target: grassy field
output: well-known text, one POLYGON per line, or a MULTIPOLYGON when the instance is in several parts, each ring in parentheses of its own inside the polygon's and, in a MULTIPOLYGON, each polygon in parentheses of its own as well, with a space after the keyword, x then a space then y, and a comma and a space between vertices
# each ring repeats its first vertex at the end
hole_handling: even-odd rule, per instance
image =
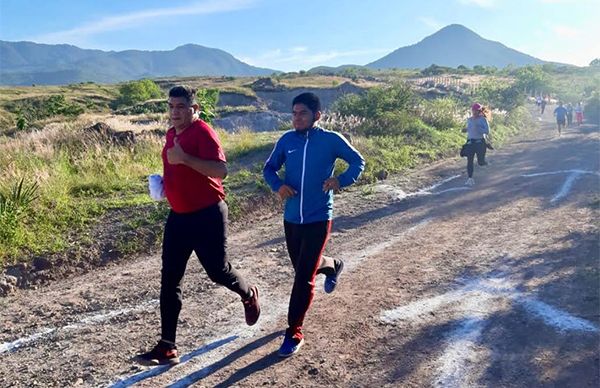
MULTIPOLYGON (((114 85, 100 85, 92 83, 84 83, 64 86, 0 87, 0 134, 14 130, 18 118, 21 113, 27 120, 27 127, 33 126, 39 128, 43 127, 52 117, 48 115, 46 111, 49 99, 53 97, 63 97, 68 104, 81 107, 85 112, 106 113, 110 112, 109 104, 118 97, 118 87, 114 85)), ((66 121, 67 117, 61 116, 49 121, 66 121)))
MULTIPOLYGON (((75 250, 98 256, 107 252, 90 253, 90 248, 101 238, 109 242, 101 249, 110 250, 112 257, 121 257, 155 249, 159 246, 162 226, 168 208, 165 202, 153 202, 147 194, 147 175, 162 171, 160 156, 164 132, 168 125, 165 114, 116 115, 109 110, 107 101, 118 97, 118 87, 114 85, 81 84, 61 87, 4 88, 0 90, 0 105, 2 109, 24 99, 46 99, 50 96, 65 95, 71 103, 84 104, 88 101, 86 113, 71 117, 56 116, 38 120, 28 129, 0 136, 0 267, 39 256, 48 257, 58 254, 68 255, 75 250), (88 128, 98 122, 105 122, 115 132, 131 131, 135 136, 135 141, 117 141, 110 135, 94 132, 88 128)), ((456 153, 465 139, 460 130, 468 107, 453 99, 428 102, 404 108, 390 104, 387 88, 372 95, 382 100, 373 103, 379 113, 377 117, 350 118, 341 117, 325 120, 323 124, 326 128, 350 133, 354 146, 366 157, 367 167, 358 184, 369 184, 385 177, 456 153), (372 131, 382 127, 380 134, 372 131)), ((224 182, 232 219, 239 219, 274 198, 262 177, 262 166, 281 132, 255 133, 243 130, 233 134, 218 130, 229 162, 230 173, 224 182)), ((496 113, 493 120, 494 142, 498 145, 520 129, 532 127, 528 114, 521 108, 507 113, 496 113)), ((290 78, 287 86, 332 87, 334 82, 342 82, 341 77, 305 75, 290 78)), ((196 78, 196 87, 246 88, 253 79, 220 77, 216 79, 196 78)), ((337 172, 344 168, 344 162, 339 162, 337 172)))
MULTIPOLYGON (((0 187, 7 196, 23 180, 25 188, 36 184, 36 199, 27 205, 13 210, 0 211, 0 258, 12 262, 24 250, 37 254, 67 249, 69 237, 74 233, 82 233, 107 212, 129 208, 142 208, 153 203, 147 194, 147 176, 152 173, 162 173, 160 154, 164 138, 153 130, 167 128, 163 121, 142 125, 132 123, 130 117, 117 116, 103 117, 102 121, 108 123, 116 131, 130 130, 137 134, 135 142, 115 144, 111 138, 85 129, 92 123, 98 121, 101 116, 84 116, 72 122, 49 124, 41 131, 19 133, 16 137, 0 137, 0 165, 4 167, 0 180, 0 187)), ((227 155, 232 165, 232 170, 225 182, 232 202, 237 204, 246 197, 265 191, 265 186, 260 184, 259 171, 253 166, 244 166, 242 160, 255 153, 268 153, 278 135, 274 133, 251 133, 245 130, 233 136, 221 131, 220 135, 227 155)), ((149 218, 158 217, 166 211, 166 205, 155 208, 157 214, 149 218)), ((232 216, 236 217, 241 208, 240 204, 232 206, 232 216)), ((19 203, 18 198, 13 198, 12 203, 19 203)), ((139 217, 147 217, 143 212, 139 217)))

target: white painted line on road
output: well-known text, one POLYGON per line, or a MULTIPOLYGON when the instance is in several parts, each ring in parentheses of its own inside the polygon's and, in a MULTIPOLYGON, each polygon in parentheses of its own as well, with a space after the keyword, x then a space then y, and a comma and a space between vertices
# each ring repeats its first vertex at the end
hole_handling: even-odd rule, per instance
POLYGON ((394 309, 382 312, 379 319, 385 323, 390 324, 400 320, 409 321, 420 321, 422 316, 426 316, 431 313, 448 304, 461 301, 464 297, 465 292, 459 291, 454 291, 430 298, 422 299, 394 309))
POLYGON ((467 191, 472 189, 469 187, 453 187, 455 188, 451 188, 443 190, 433 193, 430 194, 433 195, 440 195, 448 192, 459 191, 467 191))
MULTIPOLYGON (((144 380, 157 376, 167 371, 172 366, 168 365, 160 365, 129 377, 121 379, 108 387, 113 388, 126 388, 144 380)), ((181 363, 185 363, 189 360, 202 354, 207 353, 239 338, 235 336, 231 336, 204 345, 197 349, 180 357, 181 363)))
MULTIPOLYGON (((0 354, 15 350, 26 345, 51 336, 62 330, 77 330, 89 325, 101 324, 115 317, 128 314, 153 310, 160 302, 155 299, 143 303, 136 307, 116 310, 81 318, 78 322, 57 328, 46 328, 29 336, 20 338, 13 341, 0 344, 0 354)), ((380 244, 371 246, 359 252, 354 252, 347 255, 349 259, 345 259, 346 269, 350 271, 357 266, 361 262, 369 257, 377 254, 383 251, 406 236, 416 231, 429 223, 431 219, 426 219, 396 236, 380 244)), ((284 312, 287 308, 287 304, 283 302, 282 306, 276 305, 270 305, 270 310, 280 310, 284 312)))
POLYGON ((430 192, 434 190, 442 185, 460 177, 460 175, 456 175, 449 177, 440 181, 429 187, 421 191, 426 191, 430 192))
POLYGON ((150 300, 132 308, 130 308, 115 310, 82 318, 76 323, 71 324, 58 328, 47 328, 26 337, 23 337, 11 342, 7 342, 0 344, 0 354, 6 352, 15 350, 30 343, 49 337, 62 330, 76 330, 84 328, 86 326, 103 323, 117 316, 146 311, 149 311, 158 305, 158 300, 150 300))
POLYGON ((568 195, 572 188, 576 180, 582 175, 588 174, 593 175, 600 176, 600 173, 598 172, 586 170, 573 169, 571 170, 564 170, 545 172, 541 173, 523 174, 522 177, 535 177, 552 175, 565 174, 569 174, 563 185, 557 194, 552 198, 550 202, 554 203, 564 198, 568 195))
POLYGON ((7 342, 0 344, 0 354, 7 352, 12 351, 23 346, 27 344, 38 340, 46 337, 55 332, 58 329, 53 329, 47 328, 49 329, 44 329, 36 333, 26 337, 21 338, 11 342, 7 342))
POLYGON ((516 282, 502 277, 469 281, 461 288, 428 298, 421 299, 393 309, 384 311, 380 315, 380 321, 393 325, 397 321, 406 321, 419 324, 425 324, 439 318, 444 312, 439 310, 448 306, 453 306, 446 309, 447 314, 463 313, 460 323, 448 336, 446 348, 438 361, 439 369, 436 384, 445 387, 461 387, 470 385, 465 379, 473 374, 466 372, 482 363, 477 358, 477 347, 483 345, 478 343, 481 333, 487 325, 493 324, 490 317, 506 304, 501 303, 501 299, 506 299, 521 306, 530 314, 541 319, 543 323, 563 333, 570 331, 585 332, 598 332, 598 328, 591 322, 568 313, 516 291, 516 282))
POLYGON ((477 346, 482 332, 488 320, 475 318, 471 318, 463 320, 457 329, 452 332, 447 342, 448 344, 443 354, 437 361, 439 366, 440 371, 435 386, 448 387, 462 387, 469 386, 466 381, 473 367, 478 365, 477 354, 477 346))
POLYGON ((408 321, 412 321, 429 320, 434 312, 444 306, 451 304, 460 303, 460 309, 467 311, 469 307, 473 307, 477 302, 487 306, 487 299, 496 297, 501 294, 512 294, 514 285, 501 278, 488 278, 486 279, 471 280, 458 290, 450 291, 443 294, 428 298, 421 299, 400 307, 382 312, 380 320, 386 323, 392 323, 399 320, 408 321))
POLYGON ((459 302, 462 310, 468 311, 466 303, 470 300, 485 302, 487 298, 508 298, 514 303, 523 305, 526 310, 543 320, 545 324, 554 327, 560 331, 590 331, 597 332, 598 328, 591 322, 574 316, 566 312, 534 299, 522 293, 515 291, 514 282, 501 278, 489 278, 470 281, 458 290, 449 291, 443 294, 428 298, 421 299, 393 309, 383 311, 380 315, 380 320, 385 323, 393 323, 398 320, 411 321, 428 321, 432 319, 432 313, 445 306, 459 302))
POLYGON ((529 298, 523 298, 520 302, 524 308, 533 314, 539 317, 548 325, 562 332, 571 331, 582 331, 595 332, 599 330, 590 322, 584 319, 576 317, 553 307, 543 302, 529 298))
POLYGON ((411 193, 407 193, 402 190, 390 185, 379 185, 379 188, 383 191, 388 191, 394 194, 394 200, 400 201, 408 198, 426 196, 440 195, 448 192, 455 191, 470 190, 470 188, 466 187, 451 188, 437 192, 432 191, 445 184, 460 177, 460 175, 455 175, 444 179, 428 187, 420 189, 418 191, 411 193))
POLYGON ((552 198, 550 202, 553 203, 567 196, 576 180, 581 176, 581 173, 575 172, 569 175, 565 181, 559 192, 552 198))
MULTIPOLYGON (((217 363, 239 348, 239 341, 231 341, 231 342, 205 352, 188 360, 186 365, 177 365, 178 375, 182 375, 188 370, 193 372, 168 386, 173 387, 186 387, 195 383, 213 372, 217 363)), ((289 299, 288 295, 282 295, 275 300, 266 300, 261 297, 261 304, 268 306, 268 310, 263 310, 260 320, 256 325, 234 330, 224 336, 235 336, 241 338, 253 338, 264 332, 262 327, 274 324, 282 319, 287 313, 289 299)), ((380 253, 403 238, 417 231, 429 223, 432 219, 425 219, 412 227, 384 242, 376 245, 372 245, 360 251, 344 254, 346 271, 351 272, 364 260, 380 253)), ((113 386, 122 388, 128 386, 126 382, 138 382, 144 379, 158 376, 168 369, 150 375, 147 371, 131 376, 120 376, 113 386)), ((208 344, 214 343, 220 338, 207 339, 208 344)), ((322 292, 322 288, 317 287, 317 292, 322 292)))
POLYGON ((527 174, 523 174, 522 177, 534 177, 552 175, 563 174, 568 173, 589 174, 596 175, 600 176, 600 173, 598 172, 586 170, 573 169, 571 170, 561 170, 548 172, 538 173, 527 174))
POLYGON ((369 245, 364 249, 358 251, 345 253, 344 256, 350 258, 345 260, 345 268, 350 271, 359 266, 361 262, 370 257, 380 254, 409 235, 419 230, 431 222, 432 218, 428 218, 421 221, 417 224, 398 234, 389 236, 387 240, 378 244, 369 245))

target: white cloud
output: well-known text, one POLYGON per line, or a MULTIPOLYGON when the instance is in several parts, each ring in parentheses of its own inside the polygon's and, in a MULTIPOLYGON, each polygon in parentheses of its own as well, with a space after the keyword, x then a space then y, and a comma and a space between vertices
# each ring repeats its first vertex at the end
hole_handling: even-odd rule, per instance
POLYGON ((445 26, 444 25, 436 20, 432 18, 428 17, 420 17, 417 19, 427 26, 432 28, 433 29, 438 30, 445 26))
POLYGON ((337 66, 350 63, 357 64, 363 64, 375 60, 379 56, 386 54, 392 51, 391 49, 373 49, 357 50, 339 51, 335 50, 320 52, 311 52, 309 48, 305 47, 297 47, 289 49, 275 49, 252 57, 246 56, 241 56, 240 59, 249 64, 256 66, 272 68, 287 71, 307 70, 313 67, 321 65, 333 66, 337 66))
POLYGON ((293 47, 295 48, 291 48, 290 51, 296 53, 302 53, 308 51, 308 48, 306 47, 293 47))
POLYGON ((44 43, 73 43, 82 41, 88 36, 98 34, 105 32, 125 29, 140 25, 153 19, 157 19, 182 15, 183 16, 219 13, 233 11, 248 8, 254 4, 256 0, 208 0, 194 3, 183 6, 168 8, 157 8, 116 16, 107 17, 67 30, 59 31, 46 34, 31 38, 34 41, 44 43))
POLYGON ((458 0, 460 4, 467 5, 473 5, 478 6, 484 8, 491 8, 495 6, 495 0, 458 0))

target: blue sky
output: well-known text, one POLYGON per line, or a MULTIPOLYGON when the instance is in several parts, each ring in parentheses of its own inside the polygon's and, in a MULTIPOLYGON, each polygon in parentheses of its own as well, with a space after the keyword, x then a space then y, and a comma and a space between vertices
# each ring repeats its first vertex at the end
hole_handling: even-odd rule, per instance
POLYGON ((464 25, 485 38, 498 41, 510 47, 545 60, 586 66, 592 59, 600 57, 600 0, 310 0, 200 0, 196 1, 162 0, 0 0, 0 40, 17 41, 24 40, 50 44, 67 43, 83 48, 119 51, 129 49, 152 50, 170 50, 182 44, 193 43, 221 49, 250 64, 286 71, 306 70, 318 65, 367 64, 400 47, 416 43, 446 25, 456 23, 464 25))

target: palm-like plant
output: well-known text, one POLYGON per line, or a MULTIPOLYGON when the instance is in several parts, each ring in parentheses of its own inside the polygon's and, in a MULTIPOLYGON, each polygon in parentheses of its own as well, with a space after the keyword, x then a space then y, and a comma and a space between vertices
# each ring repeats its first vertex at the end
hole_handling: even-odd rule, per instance
POLYGON ((19 182, 15 183, 8 194, 0 191, 0 241, 9 241, 13 239, 16 234, 19 223, 31 204, 39 197, 37 193, 39 187, 37 182, 30 184, 26 184, 23 177, 19 182))

